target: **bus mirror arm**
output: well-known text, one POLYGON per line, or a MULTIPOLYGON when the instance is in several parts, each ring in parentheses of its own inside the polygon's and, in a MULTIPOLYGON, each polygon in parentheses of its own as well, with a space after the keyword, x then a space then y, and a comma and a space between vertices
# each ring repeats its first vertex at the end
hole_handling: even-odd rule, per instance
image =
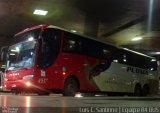
POLYGON ((1 51, 1 54, 0 58, 1 56, 0 61, 4 62, 6 60, 6 56, 5 56, 7 52, 8 48, 8 46, 3 46, 5 47, 1 47, 0 53, 1 51))
POLYGON ((1 57, 0 61, 1 61, 5 60, 3 58, 3 54, 5 53, 1 52, 1 57))

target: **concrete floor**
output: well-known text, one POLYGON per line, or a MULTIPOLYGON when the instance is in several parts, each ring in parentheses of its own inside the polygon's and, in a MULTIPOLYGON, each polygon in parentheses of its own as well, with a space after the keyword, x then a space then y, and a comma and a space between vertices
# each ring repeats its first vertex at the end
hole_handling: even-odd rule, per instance
POLYGON ((140 97, 142 98, 134 97, 110 97, 106 96, 90 97, 63 97, 60 95, 55 95, 53 94, 49 96, 39 96, 32 94, 34 95, 14 95, 6 93, 1 93, 0 98, 0 113, 113 113, 160 113, 160 97, 140 97))

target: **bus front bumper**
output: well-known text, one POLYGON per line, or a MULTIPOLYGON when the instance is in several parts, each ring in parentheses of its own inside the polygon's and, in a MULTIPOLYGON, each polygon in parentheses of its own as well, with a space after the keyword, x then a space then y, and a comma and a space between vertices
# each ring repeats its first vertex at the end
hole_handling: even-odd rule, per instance
POLYGON ((24 81, 18 80, 20 81, 5 81, 4 84, 4 89, 7 90, 19 89, 23 90, 36 89, 36 88, 31 81, 24 81))

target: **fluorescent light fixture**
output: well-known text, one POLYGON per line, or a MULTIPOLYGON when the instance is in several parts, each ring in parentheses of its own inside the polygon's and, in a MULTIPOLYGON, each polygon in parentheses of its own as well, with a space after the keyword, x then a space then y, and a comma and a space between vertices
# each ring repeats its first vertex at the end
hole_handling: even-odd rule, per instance
POLYGON ((142 37, 136 37, 131 40, 133 41, 137 41, 142 40, 142 37))
POLYGON ((152 61, 156 61, 156 59, 152 59, 151 61, 154 62, 152 61))
POLYGON ((114 59, 116 60, 114 60, 112 61, 117 63, 118 61, 119 60, 114 59))
POLYGON ((160 54, 160 52, 155 52, 155 54, 160 54))
POLYGON ((33 14, 40 15, 45 15, 49 12, 44 10, 35 9, 35 12, 34 10, 33 14))
POLYGON ((72 30, 70 31, 76 33, 78 31, 74 30, 72 30))

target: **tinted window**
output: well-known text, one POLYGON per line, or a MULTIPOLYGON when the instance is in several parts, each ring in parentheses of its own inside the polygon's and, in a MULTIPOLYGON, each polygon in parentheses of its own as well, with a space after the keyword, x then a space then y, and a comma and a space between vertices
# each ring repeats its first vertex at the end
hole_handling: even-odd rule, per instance
POLYGON ((63 50, 65 52, 76 52, 76 41, 68 38, 69 37, 65 37, 64 39, 64 43, 63 50))
POLYGON ((64 38, 62 51, 66 53, 73 53, 82 54, 82 50, 83 52, 82 47, 82 42, 83 38, 77 35, 69 33, 70 32, 65 32, 64 34, 64 38))
POLYGON ((40 47, 39 52, 39 60, 38 58, 39 66, 42 67, 47 67, 51 65, 56 59, 58 55, 60 46, 60 32, 58 30, 49 28, 47 29, 43 32, 42 38, 43 39, 39 40, 40 47))
POLYGON ((85 55, 98 58, 108 58, 113 57, 114 47, 107 45, 104 44, 100 42, 86 38, 78 35, 72 34, 68 32, 65 32, 64 34, 64 38, 63 47, 62 51, 66 53, 73 53, 85 55))
POLYGON ((38 39, 38 37, 40 33, 41 29, 33 29, 35 30, 28 31, 19 35, 15 36, 12 41, 11 44, 12 45, 20 42, 25 41, 29 38, 32 37, 35 39, 38 39))

